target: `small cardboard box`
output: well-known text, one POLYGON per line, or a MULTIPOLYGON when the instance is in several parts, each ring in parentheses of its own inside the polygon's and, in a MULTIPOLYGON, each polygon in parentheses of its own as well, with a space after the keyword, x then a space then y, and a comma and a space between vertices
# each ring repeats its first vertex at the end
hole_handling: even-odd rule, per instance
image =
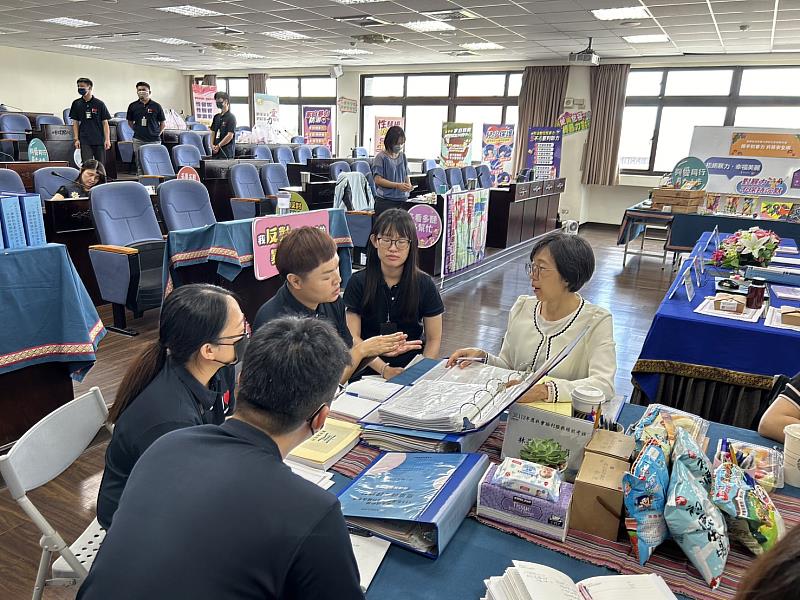
POLYGON ((781 320, 782 324, 794 326, 800 326, 800 308, 788 306, 784 306, 780 308, 781 316, 781 320))
POLYGON ((592 438, 585 448, 586 452, 589 452, 624 461, 630 463, 635 447, 635 441, 632 436, 628 436, 622 433, 599 429, 594 432, 594 434, 592 438))
POLYGON ((745 296, 726 293, 717 293, 714 297, 714 310, 739 314, 743 314, 746 304, 746 298, 745 296))
POLYGON ((611 541, 616 541, 620 524, 623 514, 623 498, 622 477, 629 469, 629 464, 621 460, 589 452, 585 456, 574 485, 570 518, 570 527, 611 541))

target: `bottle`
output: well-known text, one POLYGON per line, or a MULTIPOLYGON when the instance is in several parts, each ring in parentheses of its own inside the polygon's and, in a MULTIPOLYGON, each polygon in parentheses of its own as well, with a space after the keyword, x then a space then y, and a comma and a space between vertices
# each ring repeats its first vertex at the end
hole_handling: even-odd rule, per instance
POLYGON ((754 277, 751 282, 748 291, 746 302, 747 308, 754 309, 760 309, 763 305, 766 286, 766 280, 758 277, 754 277))
POLYGON ((276 215, 285 215, 290 213, 290 203, 291 193, 287 191, 280 191, 276 194, 277 198, 277 206, 276 215))

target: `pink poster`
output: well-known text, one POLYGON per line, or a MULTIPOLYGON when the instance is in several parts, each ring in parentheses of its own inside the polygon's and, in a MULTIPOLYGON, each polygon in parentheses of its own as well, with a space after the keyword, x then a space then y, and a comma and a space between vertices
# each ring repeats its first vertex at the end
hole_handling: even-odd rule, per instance
POLYGON ((375 131, 373 141, 373 154, 376 154, 384 149, 384 140, 389 128, 393 126, 397 126, 404 128, 404 117, 383 117, 375 116, 375 131))
POLYGON ((193 108, 193 114, 196 120, 207 125, 211 124, 213 117, 220 110, 215 106, 214 95, 217 90, 216 86, 211 86, 199 84, 192 84, 193 108))
POLYGON ((303 133, 306 144, 314 146, 326 146, 332 151, 332 140, 333 136, 332 125, 332 111, 331 107, 319 107, 305 106, 303 109, 303 133))
POLYGON ((326 210, 294 213, 283 215, 273 215, 254 218, 252 226, 254 270, 256 279, 261 280, 267 279, 278 275, 275 259, 277 245, 291 230, 307 226, 319 228, 327 232, 329 227, 329 216, 326 210))

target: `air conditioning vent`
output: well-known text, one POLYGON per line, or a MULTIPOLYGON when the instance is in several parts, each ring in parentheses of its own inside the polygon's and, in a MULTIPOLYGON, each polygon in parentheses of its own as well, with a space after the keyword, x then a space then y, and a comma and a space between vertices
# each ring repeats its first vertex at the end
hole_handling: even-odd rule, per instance
POLYGON ((381 45, 389 44, 389 43, 397 41, 397 39, 386 35, 378 34, 368 34, 366 35, 351 36, 353 40, 366 44, 381 45))
POLYGON ((224 42, 214 42, 208 45, 218 50, 225 51, 241 50, 244 46, 237 44, 230 43, 224 42))
POLYGON ((335 20, 341 22, 349 23, 356 26, 363 27, 369 27, 380 26, 389 24, 389 22, 369 15, 354 15, 356 16, 344 17, 336 17, 335 20))
POLYGON ((478 18, 478 15, 469 11, 464 9, 458 10, 448 10, 424 12, 420 13, 432 19, 443 21, 458 21, 478 18))

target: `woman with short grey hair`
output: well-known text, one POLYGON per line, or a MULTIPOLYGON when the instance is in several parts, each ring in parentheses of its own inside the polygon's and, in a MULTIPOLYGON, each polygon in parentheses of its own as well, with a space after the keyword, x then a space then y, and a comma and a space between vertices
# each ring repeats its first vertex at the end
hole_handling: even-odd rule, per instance
MULTIPOLYGON (((534 292, 534 296, 520 295, 510 312, 508 326, 499 356, 478 348, 465 348, 452 353, 447 366, 459 365, 459 359, 468 358, 484 359, 490 365, 516 370, 536 369, 567 346, 588 326, 588 331, 564 360, 552 370, 548 381, 534 386, 521 398, 520 402, 570 402, 572 393, 577 387, 590 386, 599 389, 608 401, 614 397, 614 379, 616 371, 616 357, 611 314, 606 310, 587 302, 578 292, 594 273, 595 261, 591 246, 583 238, 554 231, 537 240, 531 251, 530 262, 525 265, 534 292)), ((469 361, 462 361, 459 366, 467 366, 469 361)))

